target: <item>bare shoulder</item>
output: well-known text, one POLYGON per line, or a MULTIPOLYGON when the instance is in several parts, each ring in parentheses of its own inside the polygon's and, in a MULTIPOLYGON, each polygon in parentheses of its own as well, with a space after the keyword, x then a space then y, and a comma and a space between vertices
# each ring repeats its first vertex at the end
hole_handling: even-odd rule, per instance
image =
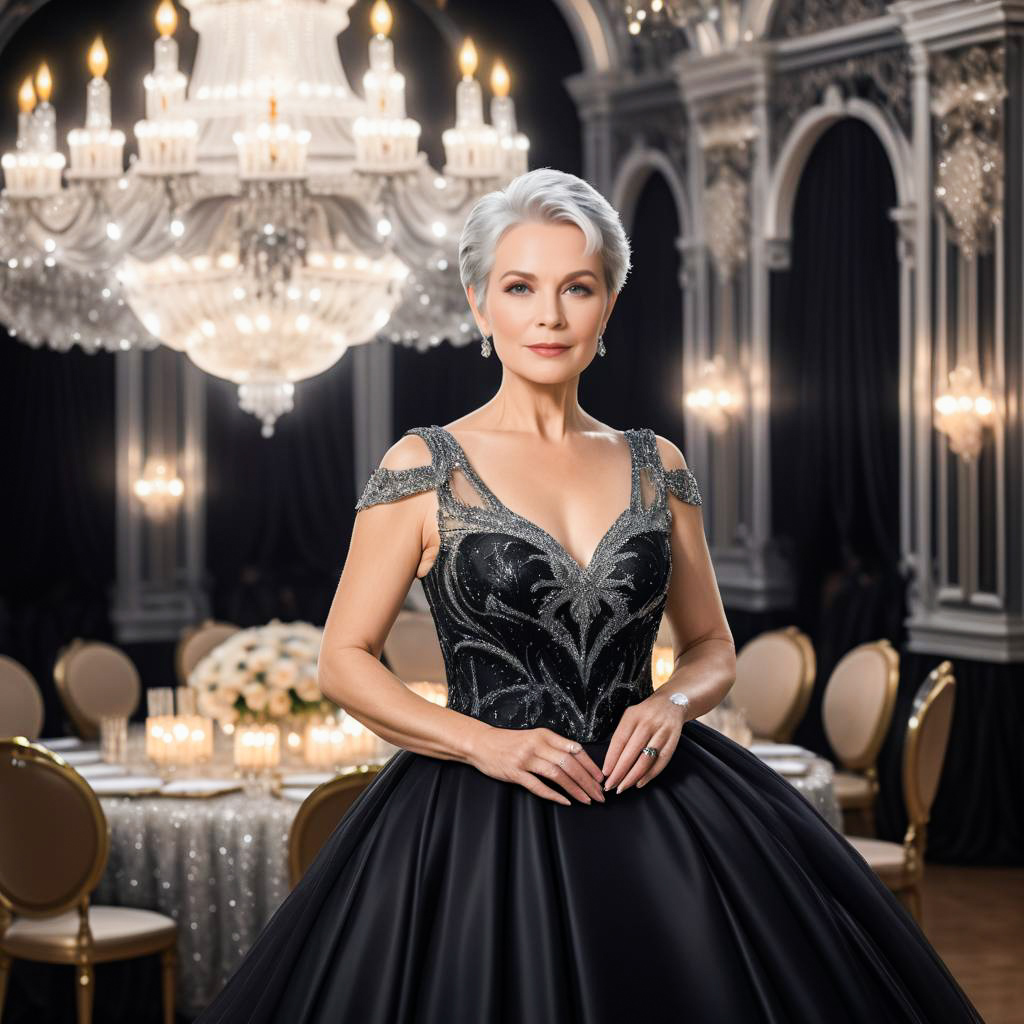
POLYGON ((383 455, 380 462, 381 467, 393 470, 400 470, 418 467, 431 464, 432 459, 431 452, 425 440, 417 434, 406 434, 398 439, 383 455))
POLYGON ((687 464, 682 452, 676 444, 660 435, 655 434, 656 444, 665 470, 684 469, 688 468, 687 464))

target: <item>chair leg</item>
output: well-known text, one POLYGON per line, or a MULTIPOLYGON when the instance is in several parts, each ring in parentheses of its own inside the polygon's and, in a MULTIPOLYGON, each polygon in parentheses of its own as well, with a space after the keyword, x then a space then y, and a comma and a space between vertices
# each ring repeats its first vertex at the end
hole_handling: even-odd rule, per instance
POLYGON ((76 965, 76 990, 77 1020, 78 1024, 91 1024, 93 1011, 94 983, 94 966, 90 963, 76 965))
POLYGON ((12 959, 4 953, 0 952, 0 1019, 2 1019, 8 980, 12 959))
POLYGON ((175 993, 177 953, 176 944, 172 944, 161 954, 164 1019, 164 1024, 175 1024, 175 993))

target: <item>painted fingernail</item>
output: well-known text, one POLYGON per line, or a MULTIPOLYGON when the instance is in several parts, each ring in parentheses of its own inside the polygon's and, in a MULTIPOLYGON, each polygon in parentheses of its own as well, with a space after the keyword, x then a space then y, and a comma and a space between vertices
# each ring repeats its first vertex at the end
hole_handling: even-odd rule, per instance
POLYGON ((611 785, 611 784, 610 780, 609 780, 605 782, 604 789, 606 791, 608 791, 611 785))
POLYGON ((617 794, 621 793, 623 787, 623 783, 620 783, 618 787, 616 788, 616 792, 617 794))

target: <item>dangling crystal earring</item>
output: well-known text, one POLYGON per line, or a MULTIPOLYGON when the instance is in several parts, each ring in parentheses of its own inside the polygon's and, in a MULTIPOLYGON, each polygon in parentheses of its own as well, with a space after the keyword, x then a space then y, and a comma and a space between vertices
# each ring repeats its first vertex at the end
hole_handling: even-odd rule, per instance
POLYGON ((481 345, 481 353, 483 357, 490 357, 492 350, 491 338, 488 336, 484 336, 481 345))
POLYGON ((606 346, 603 340, 603 333, 599 335, 597 351, 599 356, 604 356, 607 350, 606 346))

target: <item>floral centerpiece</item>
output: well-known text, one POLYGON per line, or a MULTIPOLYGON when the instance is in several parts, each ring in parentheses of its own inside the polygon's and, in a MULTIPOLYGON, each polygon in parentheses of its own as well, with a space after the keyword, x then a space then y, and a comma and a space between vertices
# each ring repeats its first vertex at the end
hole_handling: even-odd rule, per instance
POLYGON ((263 721, 283 719, 293 715, 333 709, 333 705, 323 697, 317 682, 317 664, 323 629, 304 622, 283 623, 275 618, 267 625, 240 630, 215 648, 199 661, 188 677, 189 685, 197 690, 197 705, 200 713, 219 721, 223 725, 232 725, 241 718, 263 721))

